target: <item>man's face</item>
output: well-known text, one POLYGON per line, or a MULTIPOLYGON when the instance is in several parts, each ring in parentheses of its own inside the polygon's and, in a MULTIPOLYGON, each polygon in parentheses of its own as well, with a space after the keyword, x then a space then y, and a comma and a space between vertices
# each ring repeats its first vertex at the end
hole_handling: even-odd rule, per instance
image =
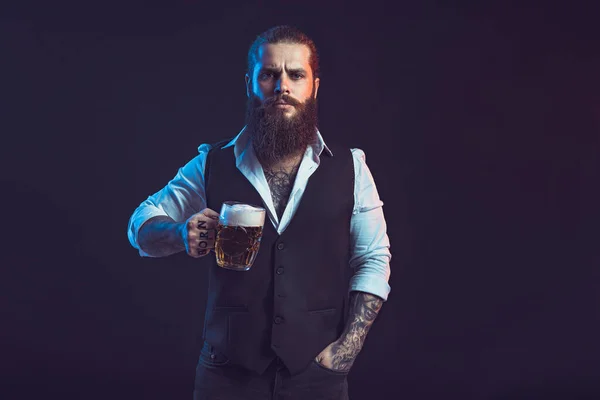
POLYGON ((306 103, 311 98, 316 99, 319 85, 319 79, 314 79, 309 61, 310 53, 308 46, 301 44, 278 43, 264 45, 259 48, 256 63, 252 72, 252 76, 246 75, 245 79, 248 97, 253 97, 260 101, 271 112, 281 113, 285 118, 292 118, 298 114, 298 107, 306 103))
POLYGON ((246 83, 248 99, 246 114, 246 123, 251 136, 254 149, 259 160, 265 165, 274 165, 292 156, 302 154, 309 143, 315 142, 317 126, 317 104, 316 99, 319 81, 313 77, 309 61, 310 52, 306 45, 287 43, 261 45, 258 54, 258 58, 251 76, 246 75, 246 83))

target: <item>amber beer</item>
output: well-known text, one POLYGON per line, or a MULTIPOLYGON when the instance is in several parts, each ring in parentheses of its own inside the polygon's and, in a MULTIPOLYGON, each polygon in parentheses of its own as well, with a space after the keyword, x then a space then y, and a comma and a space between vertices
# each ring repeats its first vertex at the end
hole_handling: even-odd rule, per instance
POLYGON ((217 233, 215 245, 215 249, 217 264, 223 268, 240 271, 246 271, 250 269, 258 253, 265 219, 265 209, 261 207, 235 202, 225 202, 222 206, 217 227, 217 233))

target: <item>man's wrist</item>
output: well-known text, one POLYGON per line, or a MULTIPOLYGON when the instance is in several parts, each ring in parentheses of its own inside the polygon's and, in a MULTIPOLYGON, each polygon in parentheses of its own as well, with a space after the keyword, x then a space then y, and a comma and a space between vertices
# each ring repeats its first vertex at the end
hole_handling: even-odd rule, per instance
POLYGON ((176 253, 185 250, 185 223, 180 223, 167 216, 157 216, 151 218, 140 227, 138 234, 138 244, 143 251, 155 257, 161 257, 176 253))
POLYGON ((341 335, 332 347, 332 363, 334 368, 343 369, 349 369, 362 349, 368 332, 374 321, 382 305, 383 300, 377 296, 364 292, 352 291, 350 294, 350 303, 348 317, 345 328, 341 335))

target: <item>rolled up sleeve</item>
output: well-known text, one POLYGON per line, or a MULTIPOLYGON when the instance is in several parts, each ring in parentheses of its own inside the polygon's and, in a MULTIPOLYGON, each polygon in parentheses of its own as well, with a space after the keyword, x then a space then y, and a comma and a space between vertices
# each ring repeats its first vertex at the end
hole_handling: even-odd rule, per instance
POLYGON ((204 180, 204 170, 207 152, 211 149, 207 144, 199 147, 200 154, 191 160, 184 166, 180 168, 175 176, 167 185, 157 192, 151 195, 137 207, 130 217, 128 225, 128 238, 131 245, 139 251, 140 256, 152 257, 141 249, 138 243, 138 233, 141 226, 151 218, 158 216, 167 216, 178 222, 186 221, 190 216, 206 207, 206 198, 204 180))
POLYGON ((366 292, 377 296, 386 301, 391 290, 389 283, 391 254, 389 238, 387 234, 387 227, 383 211, 383 203, 380 199, 371 173, 366 164, 366 158, 364 152, 359 149, 352 149, 355 171, 355 178, 354 207, 351 219, 351 243, 350 266, 354 271, 350 284, 350 290, 366 292))

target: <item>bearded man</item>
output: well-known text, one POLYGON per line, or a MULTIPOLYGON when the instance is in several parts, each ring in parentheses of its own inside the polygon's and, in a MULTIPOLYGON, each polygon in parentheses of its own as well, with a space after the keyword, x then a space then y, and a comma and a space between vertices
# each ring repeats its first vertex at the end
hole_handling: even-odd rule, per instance
POLYGON ((320 82, 318 53, 314 42, 302 32, 290 26, 277 26, 259 35, 248 50, 248 72, 245 77, 247 100, 246 126, 235 137, 213 144, 201 144, 198 155, 186 164, 165 187, 140 204, 129 220, 128 238, 142 257, 163 257, 182 251, 193 257, 206 257, 209 274, 208 298, 203 333, 203 345, 196 371, 194 399, 348 399, 347 376, 383 303, 389 294, 390 246, 380 199, 363 151, 325 143, 317 123, 317 96, 320 82), (252 268, 243 272, 219 268, 212 252, 221 204, 231 200, 249 204, 262 204, 267 213, 260 250, 252 268))

